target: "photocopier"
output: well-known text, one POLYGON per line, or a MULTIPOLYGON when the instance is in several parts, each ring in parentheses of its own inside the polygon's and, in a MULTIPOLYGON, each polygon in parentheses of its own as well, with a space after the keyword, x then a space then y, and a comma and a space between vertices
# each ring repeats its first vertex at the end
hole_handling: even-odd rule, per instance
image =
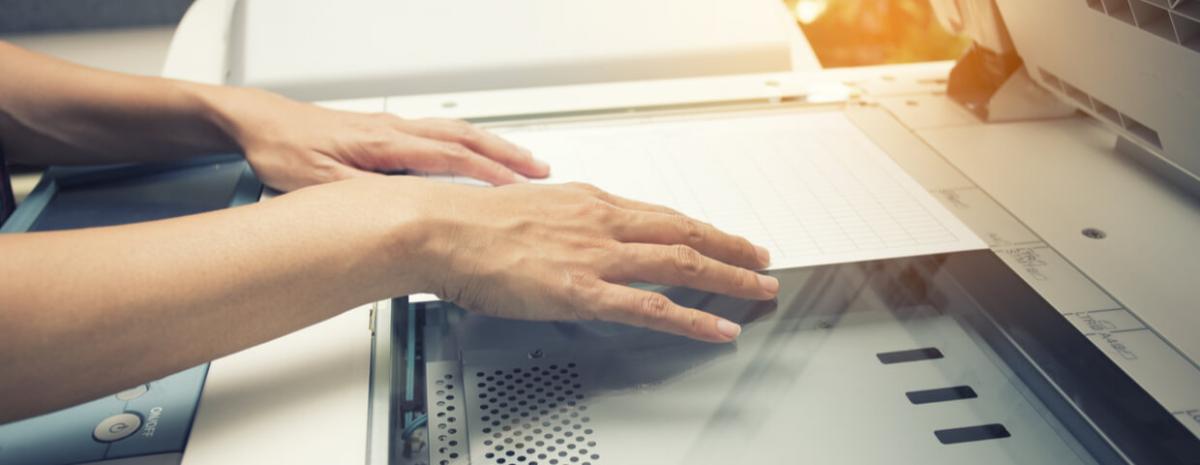
MULTIPOLYGON (((475 314, 428 296, 402 296, 356 308, 314 326, 192 369, 72 408, 0 426, 0 464, 150 464, 307 463, 557 465, 787 463, 858 464, 1200 464, 1200 187, 1200 0, 931 0, 940 25, 973 41, 958 61, 823 69, 783 0, 534 0, 441 2, 424 0, 198 0, 184 18, 170 47, 165 77, 260 87, 333 108, 416 117, 462 118, 504 134, 661 127, 704 133, 717 123, 796 115, 834 115, 889 159, 982 241, 979 249, 772 269, 783 289, 773 302, 745 301, 684 288, 654 287, 674 300, 742 323, 744 331, 735 344, 710 344, 603 322, 511 322, 475 314)), ((7 224, 5 233, 161 219, 271 198, 239 156, 207 157, 170 167, 54 168, 7 224)))

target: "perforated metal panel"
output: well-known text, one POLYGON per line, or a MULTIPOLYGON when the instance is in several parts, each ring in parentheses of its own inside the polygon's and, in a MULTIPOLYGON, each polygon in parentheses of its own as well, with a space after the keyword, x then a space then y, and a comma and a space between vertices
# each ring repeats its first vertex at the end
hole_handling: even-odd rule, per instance
POLYGON ((466 384, 472 463, 506 465, 596 465, 601 458, 594 427, 589 416, 585 387, 576 363, 531 363, 516 366, 467 369, 466 384))
POLYGON ((441 465, 469 464, 466 429, 466 410, 460 372, 456 363, 431 363, 426 366, 426 385, 428 412, 428 424, 430 440, 430 463, 441 465))

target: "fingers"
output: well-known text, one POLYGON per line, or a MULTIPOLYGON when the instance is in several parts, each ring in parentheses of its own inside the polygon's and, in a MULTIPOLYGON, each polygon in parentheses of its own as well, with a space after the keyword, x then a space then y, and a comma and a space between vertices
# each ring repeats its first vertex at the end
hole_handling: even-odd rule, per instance
POLYGON ((606 280, 625 283, 638 282, 681 286, 743 298, 764 300, 774 298, 779 289, 779 281, 771 276, 762 275, 706 257, 695 249, 685 245, 668 246, 645 244, 622 244, 617 249, 617 262, 612 271, 602 277, 606 280))
POLYGON ((767 267, 770 261, 769 254, 766 249, 752 244, 744 238, 723 232, 710 225, 682 215, 651 212, 632 212, 626 220, 615 226, 615 239, 625 242, 669 245, 678 244, 686 245, 707 256, 715 258, 723 262, 751 269, 761 269, 767 267))
POLYGON ((591 184, 579 182, 571 182, 563 185, 566 187, 587 192, 608 203, 626 209, 677 215, 682 215, 682 213, 668 207, 634 200, 615 195, 601 189, 591 184))
POLYGON ((677 305, 664 295, 620 285, 601 283, 594 299, 587 303, 592 309, 592 315, 598 319, 647 328, 711 342, 731 342, 742 332, 739 325, 711 314, 677 305))
POLYGON ((400 167, 431 173, 451 173, 467 176, 497 185, 527 182, 527 178, 503 165, 460 144, 406 135, 402 135, 392 151, 397 155, 396 164, 400 167))
POLYGON ((549 175, 549 166, 533 157, 529 151, 516 145, 501 137, 463 121, 442 119, 426 119, 422 120, 402 121, 401 126, 405 132, 420 136, 458 144, 468 148, 481 155, 495 161, 508 168, 531 178, 543 178, 549 175))

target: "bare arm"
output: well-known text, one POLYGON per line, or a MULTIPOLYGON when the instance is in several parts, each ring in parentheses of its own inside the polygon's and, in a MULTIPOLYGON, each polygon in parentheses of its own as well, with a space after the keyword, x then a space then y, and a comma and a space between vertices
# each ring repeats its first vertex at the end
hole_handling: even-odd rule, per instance
POLYGON ((64 63, 0 44, 0 138, 12 159, 37 163, 96 163, 159 159, 218 150, 241 149, 261 179, 274 187, 297 191, 261 204, 175 219, 114 227, 0 236, 0 423, 60 408, 136 385, 291 332, 366 302, 417 292, 434 292, 467 308, 504 317, 549 320, 600 319, 652 328, 713 342, 733 341, 741 327, 712 315, 676 305, 665 296, 625 286, 633 281, 681 285, 748 298, 769 299, 778 292, 778 281, 749 271, 767 265, 766 250, 662 207, 623 199, 584 185, 538 186, 519 182, 549 173, 529 152, 461 121, 407 119, 327 110, 264 92, 118 75, 64 63), (399 169, 461 173, 504 187, 478 188, 375 173, 399 169), (163 351, 162 339, 176 342, 163 351))
POLYGON ((220 88, 170 80, 127 75, 88 68, 31 52, 0 42, 0 109, 0 135, 13 161, 40 164, 96 164, 136 161, 152 161, 195 154, 237 150, 237 143, 229 137, 213 122, 200 116, 208 112, 203 94, 220 88))
POLYGON ((399 212, 389 216, 363 210, 367 202, 349 199, 352 189, 307 189, 257 205, 175 219, 107 228, 0 236, 0 303, 0 423, 81 402, 189 367, 296 330, 363 303, 417 290, 411 275, 419 266, 402 267, 415 216, 399 212))
POLYGON ((503 317, 540 320, 599 319, 646 327, 715 342, 733 341, 741 328, 703 311, 678 306, 662 295, 625 286, 632 281, 681 285, 753 299, 771 299, 778 291, 777 280, 748 271, 768 264, 765 250, 664 208, 617 197, 586 185, 514 185, 496 188, 480 188, 405 177, 370 177, 311 187, 259 204, 176 219, 113 227, 0 236, 0 387, 0 423, 66 406, 136 385, 294 331, 366 302, 417 292, 433 292, 466 308, 503 317))
POLYGON ((437 119, 405 119, 389 114, 365 114, 330 110, 255 89, 215 86, 151 77, 126 75, 84 67, 24 50, 0 41, 0 128, 0 140, 10 161, 38 164, 97 164, 143 161, 158 161, 205 153, 242 151, 264 183, 285 191, 313 184, 406 169, 433 172, 452 172, 500 185, 547 176, 549 168, 526 150, 460 121, 437 119))

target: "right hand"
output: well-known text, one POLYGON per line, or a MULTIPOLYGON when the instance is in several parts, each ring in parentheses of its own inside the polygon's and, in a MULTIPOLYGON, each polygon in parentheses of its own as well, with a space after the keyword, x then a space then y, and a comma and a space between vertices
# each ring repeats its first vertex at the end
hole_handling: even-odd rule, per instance
POLYGON ((521 184, 486 188, 423 181, 421 187, 426 201, 434 204, 422 214, 430 220, 420 263, 427 266, 423 285, 429 291, 468 310, 499 317, 534 320, 604 320, 648 328, 713 342, 731 342, 741 331, 737 324, 698 310, 679 306, 661 294, 628 287, 633 282, 677 285, 744 298, 764 300, 774 298, 779 289, 778 279, 750 271, 768 266, 768 252, 740 237, 730 235, 665 207, 625 199, 584 184, 548 185, 521 184))

